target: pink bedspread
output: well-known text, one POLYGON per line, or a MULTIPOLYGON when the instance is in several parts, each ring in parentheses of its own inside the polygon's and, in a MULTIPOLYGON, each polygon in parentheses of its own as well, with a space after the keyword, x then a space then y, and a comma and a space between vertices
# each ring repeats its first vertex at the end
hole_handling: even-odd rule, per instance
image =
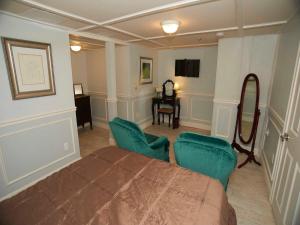
POLYGON ((87 224, 96 225, 228 225, 236 225, 236 219, 234 210, 229 204, 223 188, 219 182, 206 176, 190 171, 168 163, 146 157, 114 147, 108 147, 97 151, 47 178, 28 189, 11 198, 0 203, 0 224, 7 225, 31 225, 35 224, 46 225, 83 225, 87 224))

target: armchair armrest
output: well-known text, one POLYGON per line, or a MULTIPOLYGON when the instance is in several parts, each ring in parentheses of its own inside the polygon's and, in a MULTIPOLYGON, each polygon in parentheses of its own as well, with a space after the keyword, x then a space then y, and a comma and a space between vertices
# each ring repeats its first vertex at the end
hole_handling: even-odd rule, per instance
POLYGON ((148 133, 144 133, 145 136, 148 144, 150 144, 158 139, 159 137, 148 133))
POLYGON ((165 136, 162 136, 156 139, 156 140, 151 143, 149 143, 149 147, 155 150, 156 149, 161 147, 167 144, 168 145, 169 145, 169 141, 168 140, 165 136))

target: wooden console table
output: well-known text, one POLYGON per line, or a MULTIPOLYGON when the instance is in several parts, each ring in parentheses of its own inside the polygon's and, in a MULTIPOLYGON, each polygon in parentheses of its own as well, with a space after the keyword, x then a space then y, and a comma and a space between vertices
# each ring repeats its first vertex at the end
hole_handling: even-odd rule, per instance
POLYGON ((152 123, 154 126, 155 122, 155 116, 157 112, 157 109, 159 109, 161 104, 165 104, 170 105, 173 107, 173 114, 172 121, 173 129, 177 128, 179 127, 180 113, 180 98, 177 98, 176 96, 175 103, 173 103, 173 101, 164 100, 163 98, 154 97, 153 99, 152 97, 152 113, 153 121, 152 123))

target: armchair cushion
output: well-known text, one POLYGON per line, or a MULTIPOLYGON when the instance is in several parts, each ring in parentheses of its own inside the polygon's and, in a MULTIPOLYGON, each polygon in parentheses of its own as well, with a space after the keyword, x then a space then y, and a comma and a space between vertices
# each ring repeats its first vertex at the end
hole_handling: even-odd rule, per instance
POLYGON ((159 137, 149 134, 145 134, 139 127, 139 126, 132 122, 117 117, 110 121, 109 124, 114 138, 118 147, 126 149, 132 151, 154 158, 166 161, 169 161, 169 140, 165 137, 159 137))
POLYGON ((216 137, 211 137, 189 132, 181 134, 176 140, 174 145, 175 157, 178 164, 183 167, 188 168, 194 171, 199 172, 219 180, 223 185, 225 190, 226 190, 229 177, 233 171, 236 165, 237 161, 237 157, 235 152, 227 141, 216 137))

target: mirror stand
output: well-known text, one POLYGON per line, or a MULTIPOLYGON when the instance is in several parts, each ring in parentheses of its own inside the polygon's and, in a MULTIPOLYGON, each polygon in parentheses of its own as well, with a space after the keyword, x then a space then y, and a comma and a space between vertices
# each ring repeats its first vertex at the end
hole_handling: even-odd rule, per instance
POLYGON ((240 168, 247 164, 249 162, 253 162, 260 166, 261 165, 256 159, 254 153, 255 144, 258 125, 260 113, 259 106, 259 98, 260 94, 259 81, 257 74, 249 73, 245 78, 243 84, 241 93, 240 102, 237 109, 237 115, 234 136, 232 144, 232 148, 234 148, 241 153, 243 153, 248 156, 246 160, 237 167, 240 168), (251 145, 251 149, 247 150, 243 145, 251 145))
MULTIPOLYGON (((253 162, 260 166, 261 166, 261 163, 258 162, 255 157, 254 152, 256 137, 256 135, 257 129, 254 129, 254 133, 250 151, 244 148, 239 144, 237 143, 236 138, 238 130, 239 120, 238 115, 236 122, 234 136, 233 142, 232 142, 231 146, 236 149, 241 153, 248 155, 247 159, 237 167, 240 168, 247 164, 249 162, 253 162)), ((258 109, 255 117, 256 119, 254 122, 253 126, 256 128, 257 128, 260 114, 260 110, 258 109)), ((240 109, 240 103, 238 106, 238 114, 239 116, 241 112, 240 109)))

